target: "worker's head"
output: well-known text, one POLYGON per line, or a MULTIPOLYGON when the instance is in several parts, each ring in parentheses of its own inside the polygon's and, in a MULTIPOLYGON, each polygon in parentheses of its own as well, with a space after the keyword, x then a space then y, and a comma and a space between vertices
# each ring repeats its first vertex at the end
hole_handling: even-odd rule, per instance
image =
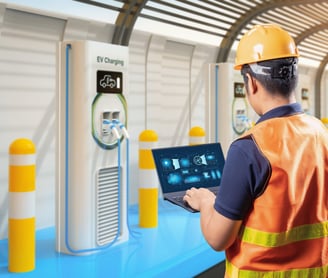
POLYGON ((240 41, 237 50, 234 69, 241 70, 246 85, 247 84, 248 76, 254 77, 263 85, 266 90, 272 94, 278 93, 287 97, 293 92, 297 84, 297 63, 299 54, 293 38, 284 30, 276 25, 269 24, 265 25, 258 25, 254 27, 243 36, 240 41))

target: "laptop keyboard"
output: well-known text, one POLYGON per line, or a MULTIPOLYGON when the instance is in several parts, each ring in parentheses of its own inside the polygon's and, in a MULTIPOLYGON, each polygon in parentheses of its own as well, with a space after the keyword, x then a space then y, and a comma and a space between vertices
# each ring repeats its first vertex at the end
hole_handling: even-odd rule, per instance
POLYGON ((183 196, 175 196, 171 199, 173 199, 178 202, 186 202, 183 200, 183 196))
MULTIPOLYGON (((183 199, 184 196, 173 196, 172 199, 178 203, 179 203, 183 204, 182 203, 186 206, 192 209, 189 204, 185 201, 183 199)), ((217 195, 217 189, 209 189, 213 194, 214 192, 214 195, 217 195)))
POLYGON ((175 203, 183 205, 187 210, 194 212, 197 212, 197 210, 193 209, 187 202, 183 200, 183 196, 176 196, 172 197, 173 200, 171 201, 177 202, 175 203))
MULTIPOLYGON (((171 198, 178 202, 184 202, 186 203, 183 199, 184 196, 175 196, 171 198)), ((217 189, 208 189, 215 195, 217 195, 217 191, 218 193, 217 189)))

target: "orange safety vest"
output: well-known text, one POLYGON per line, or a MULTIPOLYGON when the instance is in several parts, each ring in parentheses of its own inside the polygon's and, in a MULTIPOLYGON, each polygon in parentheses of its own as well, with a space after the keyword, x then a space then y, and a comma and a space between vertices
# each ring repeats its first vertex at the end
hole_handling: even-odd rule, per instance
POLYGON ((264 192, 255 200, 252 208, 242 225, 238 238, 226 251, 226 277, 255 278, 279 278, 289 277, 294 278, 321 278, 328 277, 328 132, 321 122, 305 114, 298 114, 281 118, 275 118, 258 123, 242 137, 251 136, 260 151, 269 162, 271 167, 271 175, 268 179, 264 192))

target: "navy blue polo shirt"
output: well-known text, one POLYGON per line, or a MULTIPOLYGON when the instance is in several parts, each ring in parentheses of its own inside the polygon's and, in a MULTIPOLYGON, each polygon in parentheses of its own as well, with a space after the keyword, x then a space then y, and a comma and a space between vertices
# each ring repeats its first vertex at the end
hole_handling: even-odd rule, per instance
MULTIPOLYGON (((229 148, 226 159, 225 165, 223 170, 221 182, 218 194, 215 201, 214 207, 219 213, 228 218, 234 220, 243 220, 252 207, 254 201, 264 190, 266 185, 265 182, 268 178, 270 166, 268 161, 260 152, 251 138, 244 138, 246 139, 234 141, 229 148)), ((281 106, 273 109, 261 116, 257 123, 273 118, 289 116, 294 114, 303 112, 300 103, 294 103, 287 105, 281 106)))

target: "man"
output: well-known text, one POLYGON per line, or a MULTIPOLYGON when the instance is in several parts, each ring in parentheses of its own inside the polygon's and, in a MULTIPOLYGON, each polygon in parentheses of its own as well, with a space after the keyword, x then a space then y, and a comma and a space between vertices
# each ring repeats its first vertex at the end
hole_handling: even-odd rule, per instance
POLYGON ((235 69, 241 70, 249 103, 260 117, 256 125, 240 138, 234 141, 229 148, 222 177, 220 189, 217 197, 204 188, 187 190, 184 198, 192 207, 200 211, 201 228, 207 242, 216 250, 226 250, 226 277, 328 277, 328 131, 319 120, 304 113, 296 100, 294 92, 297 84, 297 59, 299 55, 293 40, 287 32, 274 25, 256 26, 243 36, 238 46, 236 57, 235 69))

